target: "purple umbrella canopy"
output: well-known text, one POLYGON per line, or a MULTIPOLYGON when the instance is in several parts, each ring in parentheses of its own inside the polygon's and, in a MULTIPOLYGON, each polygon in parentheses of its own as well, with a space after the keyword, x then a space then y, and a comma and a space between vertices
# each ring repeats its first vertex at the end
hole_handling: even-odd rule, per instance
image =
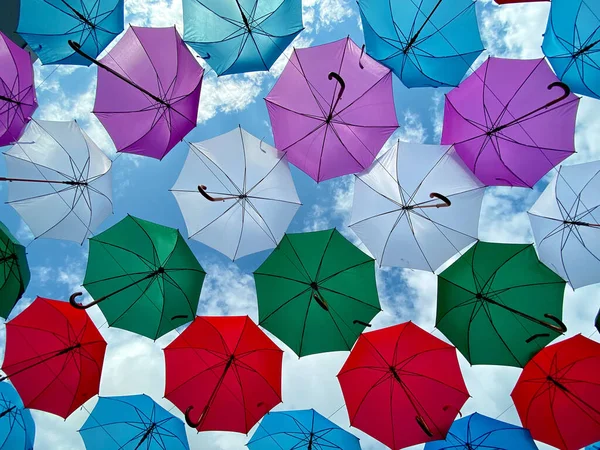
POLYGON ((488 186, 506 186, 531 187, 553 168, 575 152, 574 142, 575 126, 579 98, 571 93, 568 87, 560 82, 544 59, 522 60, 490 58, 471 75, 446 95, 442 141, 446 145, 454 145, 458 154, 481 181, 488 186))
POLYGON ((286 153, 289 161, 318 182, 361 171, 370 166, 383 145, 398 126, 392 90, 392 76, 391 71, 370 57, 348 37, 335 42, 304 49, 295 49, 278 81, 265 99, 270 117, 276 148, 286 153))

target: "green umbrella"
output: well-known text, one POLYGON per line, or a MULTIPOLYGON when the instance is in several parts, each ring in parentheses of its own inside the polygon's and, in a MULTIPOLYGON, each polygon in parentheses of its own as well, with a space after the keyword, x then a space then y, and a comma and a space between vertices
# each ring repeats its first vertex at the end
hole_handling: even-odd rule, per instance
POLYGON ((75 308, 87 308, 98 303, 110 326, 124 329, 155 339, 190 321, 195 317, 205 273, 178 230, 133 217, 129 215, 118 223, 90 240, 89 257, 83 285, 95 301, 85 305, 78 304, 74 299, 82 293, 72 294, 70 301, 75 308))
POLYGON ((376 314, 381 311, 375 279, 375 262, 341 235, 336 229, 324 231, 285 235, 278 246, 254 274, 258 296, 259 324, 283 341, 299 356, 325 352, 350 350, 360 334, 376 314))
POLYGON ((439 275, 436 326, 459 350, 471 364, 488 364, 523 367, 536 353, 566 330, 565 325, 561 322, 565 281, 539 261, 532 244, 505 244, 478 242, 449 267, 439 275))
POLYGON ((16 303, 22 296, 30 280, 30 274, 26 256, 25 248, 15 239, 3 223, 0 222, 0 317, 7 318, 16 303))

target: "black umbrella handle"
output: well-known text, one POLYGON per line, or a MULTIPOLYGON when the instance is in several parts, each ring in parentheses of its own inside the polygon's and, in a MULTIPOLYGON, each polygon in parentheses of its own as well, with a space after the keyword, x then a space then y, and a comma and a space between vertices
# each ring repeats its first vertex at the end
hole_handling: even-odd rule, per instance
POLYGON ((363 44, 361 49, 361 53, 359 59, 359 67, 362 69, 364 69, 364 65, 362 63, 362 58, 364 54, 366 46, 366 44, 363 44))
MULTIPOLYGON (((346 85, 344 80, 338 73, 334 72, 330 72, 327 79, 331 80, 335 79, 340 85, 340 91, 338 95, 338 102, 342 96, 345 90, 346 85)), ((335 109, 335 106, 334 108, 331 109, 335 109)))
POLYGON ((203 185, 198 185, 198 190, 203 197, 208 200, 212 202, 224 201, 233 199, 237 199, 241 197, 238 196, 220 197, 213 197, 207 193, 207 186, 203 185))
POLYGON ((185 416, 185 420, 187 425, 192 428, 196 428, 200 426, 202 422, 202 414, 196 423, 191 418, 190 414, 191 412, 194 408, 193 406, 189 406, 186 410, 184 414, 185 416))
POLYGON ((596 317, 595 324, 596 329, 600 332, 600 309, 596 317))
POLYGON ((76 292, 71 295, 69 299, 69 302, 71 305, 73 307, 80 310, 85 310, 101 302, 103 299, 96 300, 86 305, 76 302, 76 298, 84 294, 81 292, 76 292))
POLYGON ((432 432, 426 423, 423 417, 419 415, 415 417, 416 420, 418 424, 425 434, 430 437, 434 437, 432 432))
POLYGON ((353 324, 357 324, 362 325, 366 327, 372 327, 372 325, 363 321, 359 320, 355 320, 354 319, 353 324))
MULTIPOLYGON (((547 313, 543 316, 549 319, 556 323, 556 325, 543 321, 539 321, 540 324, 546 327, 551 329, 556 332, 563 334, 567 332, 567 328, 565 324, 560 319, 555 316, 547 313)), ((526 343, 529 343, 533 341, 538 338, 545 337, 550 337, 550 333, 538 333, 526 339, 526 343)))

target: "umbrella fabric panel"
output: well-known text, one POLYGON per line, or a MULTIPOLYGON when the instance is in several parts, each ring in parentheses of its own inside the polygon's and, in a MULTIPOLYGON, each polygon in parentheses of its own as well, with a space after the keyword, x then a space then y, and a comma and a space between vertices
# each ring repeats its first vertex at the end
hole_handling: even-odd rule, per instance
POLYGON ((30 281, 30 272, 27 260, 25 247, 20 245, 4 224, 0 222, 0 317, 7 318, 16 303, 21 297, 25 291, 30 281))
POLYGON ((17 392, 13 386, 7 382, 1 382, 0 387, 0 448, 4 450, 33 450, 35 438, 35 425, 30 411, 24 408, 23 403, 17 392))

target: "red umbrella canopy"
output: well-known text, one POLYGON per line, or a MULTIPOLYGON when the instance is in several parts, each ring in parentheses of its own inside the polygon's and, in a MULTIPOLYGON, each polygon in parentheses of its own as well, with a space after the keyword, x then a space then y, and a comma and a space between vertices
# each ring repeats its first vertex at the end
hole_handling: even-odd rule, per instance
POLYGON ((107 344, 86 312, 72 308, 69 303, 38 297, 27 309, 6 324, 6 351, 2 369, 19 393, 25 406, 55 414, 65 419, 86 401, 98 393, 106 346, 107 344))
POLYGON ((469 397, 459 366, 455 348, 430 334, 411 322, 361 334, 338 376, 348 411, 351 425, 365 432, 394 450, 429 441, 444 439, 455 417, 469 397))
POLYGON ((530 429, 533 438, 564 450, 579 449, 600 440, 600 344, 580 335, 568 339, 544 348, 526 365, 511 395, 518 411, 523 426, 530 429))
POLYGON ((283 352, 248 316, 238 317, 197 317, 183 333, 164 349, 166 368, 166 378, 165 397, 186 414, 186 423, 200 431, 214 430, 247 433, 268 412, 281 401, 281 384, 283 352))

